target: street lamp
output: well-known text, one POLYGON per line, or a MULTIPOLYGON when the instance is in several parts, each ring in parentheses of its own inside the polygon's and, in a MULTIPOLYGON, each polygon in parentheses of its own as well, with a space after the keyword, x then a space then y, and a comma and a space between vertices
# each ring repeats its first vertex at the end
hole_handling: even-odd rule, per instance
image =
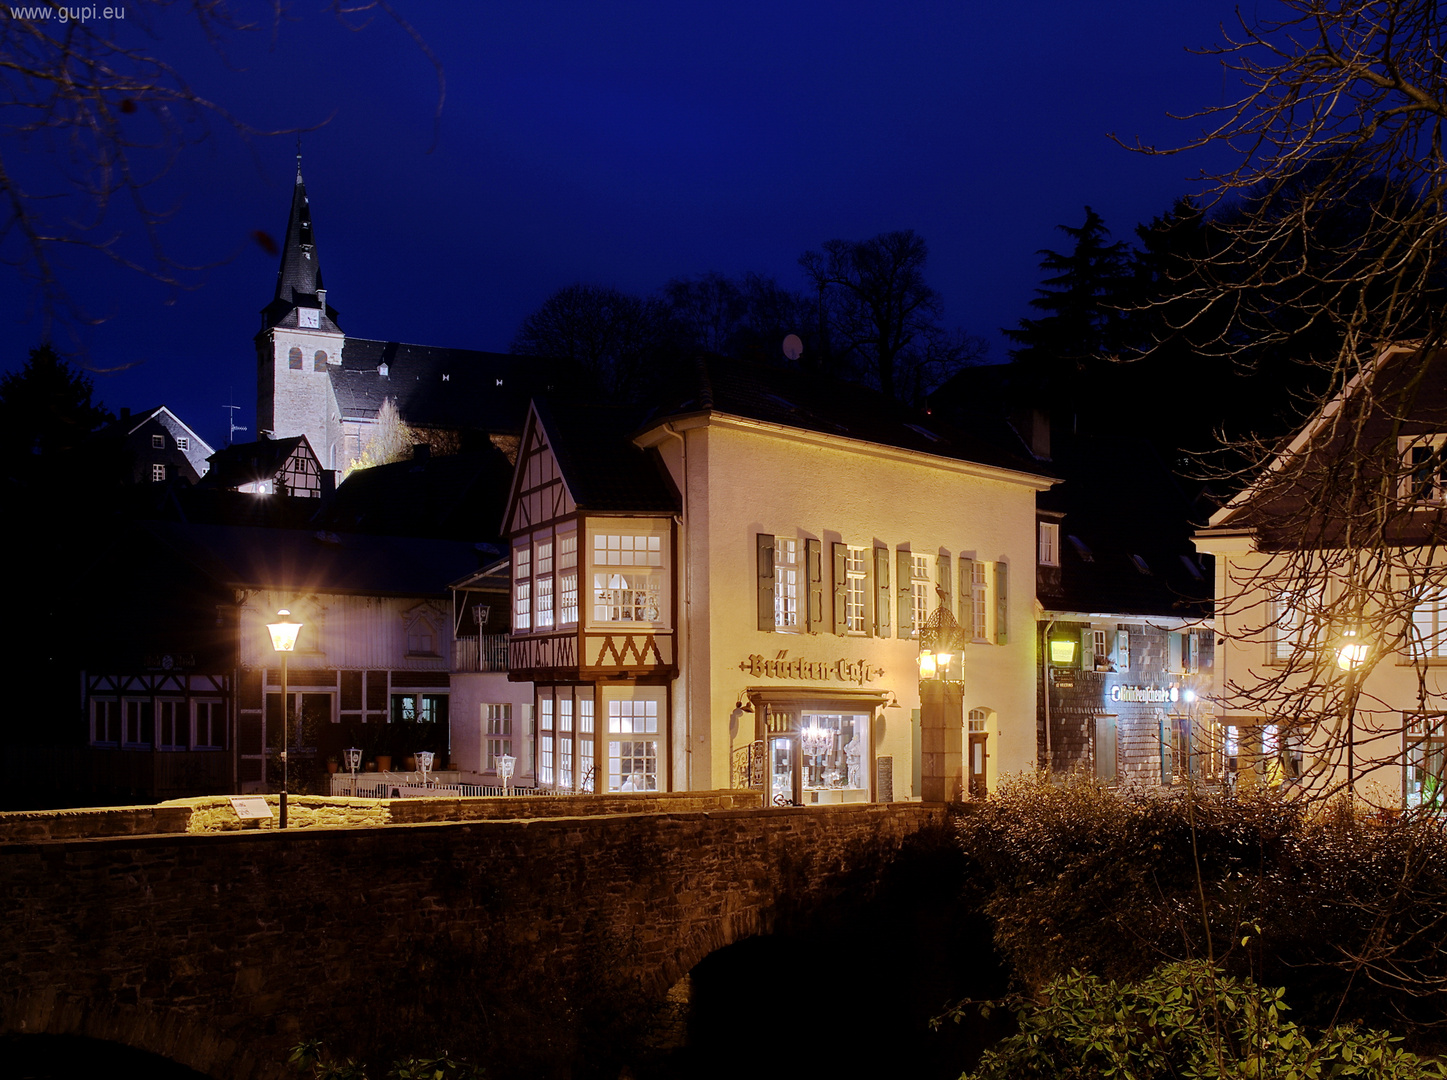
POLYGON ((921 625, 919 631, 919 656, 922 756, 921 795, 929 802, 953 802, 960 799, 964 787, 963 734, 964 723, 962 685, 960 680, 951 681, 949 668, 956 655, 963 657, 966 640, 964 632, 945 605, 941 604, 921 625))
POLYGON ((1347 745, 1347 790, 1349 799, 1354 799, 1355 773, 1354 750, 1354 722, 1356 705, 1360 690, 1358 675, 1359 670, 1369 657, 1369 645, 1358 639, 1356 630, 1346 630, 1343 635, 1344 639, 1337 652, 1337 664, 1347 674, 1343 706, 1346 713, 1347 745))
POLYGON ((279 827, 285 829, 288 824, 287 807, 288 793, 288 698, 287 663, 288 655, 294 651, 301 623, 292 620, 289 610, 281 608, 278 612, 278 621, 267 625, 274 651, 281 653, 282 671, 281 709, 282 713, 282 746, 283 782, 280 797, 279 827))

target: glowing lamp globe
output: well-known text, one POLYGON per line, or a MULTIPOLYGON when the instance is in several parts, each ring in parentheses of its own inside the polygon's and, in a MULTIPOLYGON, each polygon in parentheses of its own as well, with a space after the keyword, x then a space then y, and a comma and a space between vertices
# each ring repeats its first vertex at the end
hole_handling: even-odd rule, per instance
POLYGON ((273 649, 278 652, 290 652, 294 651, 299 632, 303 624, 292 620, 289 610, 281 608, 278 612, 279 621, 267 625, 271 638, 273 649))

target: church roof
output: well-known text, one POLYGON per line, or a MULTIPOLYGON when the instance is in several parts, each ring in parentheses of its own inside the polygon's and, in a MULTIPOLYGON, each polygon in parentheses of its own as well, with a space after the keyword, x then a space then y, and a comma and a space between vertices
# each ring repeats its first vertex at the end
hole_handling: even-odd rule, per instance
POLYGON ((348 337, 344 343, 340 365, 331 367, 329 373, 343 418, 375 419, 385 398, 393 399, 404 422, 416 427, 520 433, 530 398, 553 391, 564 370, 560 364, 538 358, 463 349, 442 348, 348 337))
MULTIPOLYGON (((298 161, 298 168, 273 301, 262 310, 266 326, 297 326, 295 310, 298 306, 314 308, 324 307, 322 297, 325 291, 314 235, 308 197, 298 161)), ((320 320, 320 329, 337 331, 334 309, 327 307, 320 320)))

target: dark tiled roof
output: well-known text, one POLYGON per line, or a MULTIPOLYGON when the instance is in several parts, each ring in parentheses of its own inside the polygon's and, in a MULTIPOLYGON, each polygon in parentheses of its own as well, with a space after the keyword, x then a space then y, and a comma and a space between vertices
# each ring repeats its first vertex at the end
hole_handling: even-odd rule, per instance
POLYGON ((647 417, 647 409, 635 406, 591 406, 569 401, 539 400, 534 403, 570 492, 581 509, 598 512, 677 513, 680 508, 679 496, 656 454, 639 448, 631 439, 647 417))
POLYGON ((654 423, 671 415, 713 411, 927 454, 1048 477, 1051 469, 1026 455, 1018 438, 1004 423, 962 429, 941 415, 920 411, 899 403, 874 390, 817 373, 788 370, 706 356, 680 369, 673 389, 652 416, 654 423))
POLYGON ((343 345, 342 364, 329 372, 344 417, 375 418, 385 398, 393 398, 404 421, 413 426, 459 430, 520 433, 530 398, 554 391, 556 382, 568 379, 562 364, 539 358, 461 349, 449 349, 348 337, 343 345))
POLYGON ((1210 615, 1213 584, 1212 559, 1198 557, 1190 538, 1195 514, 1192 500, 1146 440, 1120 436, 1065 439, 1057 447, 1064 458, 1051 461, 1065 481, 1036 499, 1047 520, 1060 521, 1060 569, 1054 573, 1043 567, 1038 577, 1038 599, 1047 611, 1114 613, 1125 615, 1201 617, 1210 615))
MULTIPOLYGON (((298 169, 277 278, 277 285, 273 300, 263 311, 265 325, 294 327, 298 325, 295 308, 299 306, 321 308, 321 293, 324 289, 306 189, 298 169)), ((334 331, 339 329, 335 323, 336 312, 329 306, 320 319, 320 329, 334 331)))
POLYGON ((481 542, 496 541, 513 469, 504 452, 490 446, 485 449, 444 456, 398 462, 352 472, 315 519, 318 527, 341 531, 444 538, 481 542))
POLYGON ((175 555, 215 582, 231 588, 252 588, 404 596, 445 594, 448 585, 495 556, 482 554, 472 543, 411 537, 375 536, 310 530, 272 529, 152 522, 140 526, 175 555))
POLYGON ((234 489, 248 483, 271 479, 281 470, 285 463, 299 447, 305 446, 307 455, 315 457, 304 435, 278 440, 265 439, 247 443, 234 444, 216 452, 207 459, 211 467, 203 482, 209 485, 234 489))

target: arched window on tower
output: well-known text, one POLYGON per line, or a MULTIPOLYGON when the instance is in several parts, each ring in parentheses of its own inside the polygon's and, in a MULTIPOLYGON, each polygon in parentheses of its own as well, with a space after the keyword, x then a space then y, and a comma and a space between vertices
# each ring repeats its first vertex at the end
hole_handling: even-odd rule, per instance
POLYGON ((293 346, 289 353, 289 368, 292 370, 301 370, 303 366, 303 360, 302 351, 299 347, 293 346))
POLYGON ((323 372, 327 370, 328 359, 326 351, 319 350, 315 353, 314 360, 314 371, 323 372))

